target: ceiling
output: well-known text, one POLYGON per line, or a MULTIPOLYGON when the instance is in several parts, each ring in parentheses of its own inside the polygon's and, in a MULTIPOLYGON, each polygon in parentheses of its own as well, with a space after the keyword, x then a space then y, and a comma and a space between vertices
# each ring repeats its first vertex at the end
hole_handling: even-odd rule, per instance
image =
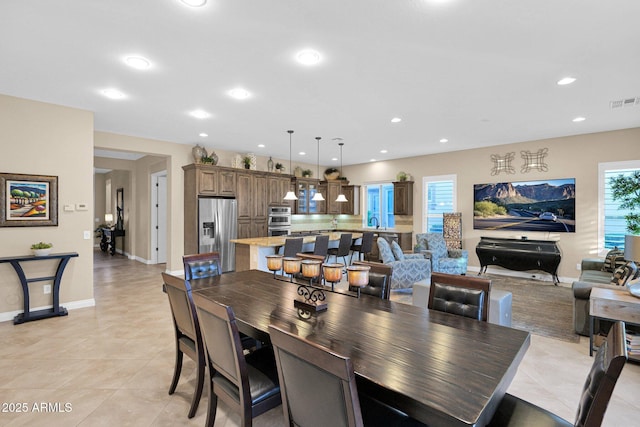
POLYGON ((293 160, 317 162, 316 136, 320 136, 320 164, 336 164, 340 152, 335 138, 344 138, 344 165, 546 138, 636 127, 640 126, 640 105, 612 109, 609 102, 640 96, 640 25, 640 1, 630 0, 322 0, 208 0, 204 7, 190 8, 178 0, 62 0, 0 1, 0 93, 93 111, 96 130, 176 142, 241 153, 247 152, 287 159, 289 155, 288 129, 293 129, 293 160), (322 55, 316 66, 303 66, 295 61, 296 52, 311 47, 322 55), (146 72, 128 67, 122 60, 128 55, 142 55, 152 63, 146 72), (232 99, 227 92, 240 86, 252 94, 245 100, 232 99), (118 100, 107 99, 100 91, 114 87, 127 96, 118 100), (187 114, 199 108, 212 115, 200 120, 187 114), (555 83, 567 75, 577 79, 572 85, 560 86, 555 83), (579 115, 587 120, 573 122, 579 115))

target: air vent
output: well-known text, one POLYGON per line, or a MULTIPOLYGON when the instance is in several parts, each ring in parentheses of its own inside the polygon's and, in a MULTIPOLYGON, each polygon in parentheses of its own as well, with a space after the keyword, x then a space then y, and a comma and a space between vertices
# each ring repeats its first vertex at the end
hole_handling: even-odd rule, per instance
POLYGON ((619 100, 611 101, 610 103, 610 107, 611 109, 615 109, 635 106, 640 105, 640 97, 633 97, 631 98, 627 98, 619 100))

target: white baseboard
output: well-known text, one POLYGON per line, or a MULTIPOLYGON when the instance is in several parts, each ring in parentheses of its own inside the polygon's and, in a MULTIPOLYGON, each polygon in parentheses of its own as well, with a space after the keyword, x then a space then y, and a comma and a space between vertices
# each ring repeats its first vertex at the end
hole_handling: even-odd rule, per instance
MULTIPOLYGON (((91 299, 76 301, 61 303, 60 305, 64 307, 68 310, 90 307, 95 306, 95 299, 91 298, 91 299)), ((16 311, 6 312, 0 313, 0 322, 8 321, 12 321, 16 315, 23 313, 23 310, 18 310, 16 311)), ((54 306, 50 305, 45 306, 37 307, 31 307, 29 311, 36 311, 46 309, 50 309, 54 306)))

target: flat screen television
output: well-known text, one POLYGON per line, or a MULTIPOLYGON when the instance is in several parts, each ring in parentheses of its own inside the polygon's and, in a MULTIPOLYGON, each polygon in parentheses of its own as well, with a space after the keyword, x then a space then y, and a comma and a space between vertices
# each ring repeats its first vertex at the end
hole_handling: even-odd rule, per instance
POLYGON ((507 182, 488 184, 474 184, 474 229, 485 230, 561 232, 575 232, 575 178, 529 181, 507 182))

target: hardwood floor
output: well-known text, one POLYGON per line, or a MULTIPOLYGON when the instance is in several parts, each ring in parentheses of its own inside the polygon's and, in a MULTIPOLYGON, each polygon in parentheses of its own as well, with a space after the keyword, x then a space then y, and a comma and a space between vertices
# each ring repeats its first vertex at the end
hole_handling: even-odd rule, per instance
MULTIPOLYGON (((207 402, 206 391, 195 418, 187 419, 187 414, 194 385, 194 363, 187 360, 176 393, 168 396, 174 360, 173 328, 167 299, 161 288, 160 272, 164 271, 164 265, 149 266, 118 256, 112 256, 96 251, 94 270, 95 307, 72 310, 67 317, 54 318, 18 325, 8 322, 0 323, 0 405, 0 426, 48 426, 55 425, 78 426, 204 426, 207 402), (17 404, 25 403, 26 411, 16 413, 17 404)), ((509 391, 548 409, 573 422, 582 387, 592 360, 588 354, 588 340, 583 338, 579 343, 569 343, 533 335, 531 346, 509 391)), ((635 400, 640 391, 640 365, 628 363, 622 373, 602 426, 631 426, 640 418, 640 404, 635 400)), ((283 426, 281 406, 256 418, 255 426, 283 426)), ((239 417, 220 402, 215 426, 239 426, 239 417)))

